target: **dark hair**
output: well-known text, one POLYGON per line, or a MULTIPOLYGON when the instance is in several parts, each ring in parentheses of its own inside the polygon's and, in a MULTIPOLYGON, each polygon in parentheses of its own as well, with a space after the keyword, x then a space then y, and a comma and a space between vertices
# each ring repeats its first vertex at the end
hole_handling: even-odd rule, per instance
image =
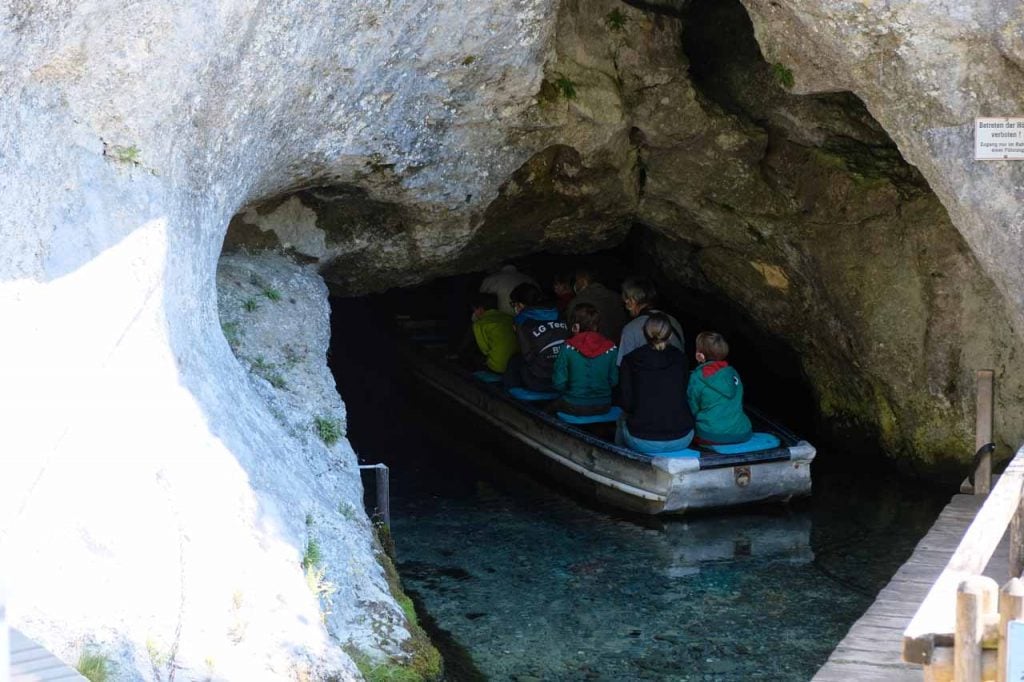
POLYGON ((574 325, 579 325, 579 331, 597 331, 600 320, 600 313, 594 305, 587 303, 580 303, 574 307, 571 324, 574 325))
POLYGON ((575 273, 575 279, 585 279, 590 282, 594 282, 598 281, 597 273, 595 269, 588 265, 581 265, 576 268, 575 273))
POLYGON ((657 298, 657 291, 653 281, 645 277, 630 277, 623 282, 622 289, 623 298, 631 300, 638 305, 653 305, 657 298))
POLYGON ((535 285, 531 283, 525 282, 518 285, 511 291, 509 296, 511 305, 522 304, 527 307, 535 306, 544 301, 543 292, 535 285))
POLYGON ((674 331, 669 317, 662 313, 653 313, 646 318, 643 327, 643 331, 645 338, 650 346, 656 350, 661 351, 667 347, 668 342, 674 331))
POLYGON ((716 361, 724 360, 728 356, 729 350, 728 344, 722 335, 716 332, 701 332, 696 339, 696 352, 702 353, 707 360, 716 361))
POLYGON ((560 284, 571 285, 574 276, 570 273, 564 272, 558 272, 553 277, 553 284, 560 284))
POLYGON ((489 310, 498 308, 498 299, 496 294, 479 292, 472 295, 470 304, 472 309, 482 308, 486 310, 489 310))

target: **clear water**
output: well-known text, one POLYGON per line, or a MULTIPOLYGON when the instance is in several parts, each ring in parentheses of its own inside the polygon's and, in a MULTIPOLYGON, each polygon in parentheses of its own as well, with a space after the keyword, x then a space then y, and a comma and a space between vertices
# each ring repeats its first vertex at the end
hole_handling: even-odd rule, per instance
POLYGON ((336 305, 332 364, 349 410, 349 434, 363 460, 391 465, 393 533, 404 585, 442 636, 451 679, 542 680, 808 680, 910 552, 938 513, 943 498, 916 490, 882 470, 852 473, 859 467, 827 467, 828 453, 819 453, 812 500, 796 507, 664 521, 625 517, 566 495, 555 485, 504 462, 522 454, 489 429, 479 427, 453 408, 407 383, 386 336, 373 326, 361 303, 336 305))

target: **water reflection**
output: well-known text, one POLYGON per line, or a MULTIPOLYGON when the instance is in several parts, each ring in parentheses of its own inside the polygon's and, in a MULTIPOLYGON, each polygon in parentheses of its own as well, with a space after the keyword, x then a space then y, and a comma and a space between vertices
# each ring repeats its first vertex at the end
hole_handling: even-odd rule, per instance
POLYGON ((806 679, 830 648, 829 633, 858 609, 863 598, 832 595, 812 565, 810 514, 744 515, 701 518, 646 527, 584 508, 564 498, 519 498, 482 483, 473 497, 423 498, 403 504, 404 515, 395 521, 402 576, 433 617, 470 651, 476 664, 489 679, 736 679, 806 679))

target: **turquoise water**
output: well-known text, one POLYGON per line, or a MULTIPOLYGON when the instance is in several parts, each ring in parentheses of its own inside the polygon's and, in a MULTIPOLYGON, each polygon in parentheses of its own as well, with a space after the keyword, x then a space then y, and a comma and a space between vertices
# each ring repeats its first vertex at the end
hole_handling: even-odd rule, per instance
POLYGON ((331 362, 349 410, 349 434, 364 462, 384 461, 392 467, 393 535, 404 585, 442 636, 438 638, 449 657, 449 679, 547 680, 808 680, 912 549, 940 509, 942 498, 920 492, 881 469, 862 471, 820 453, 814 472, 813 499, 789 508, 779 506, 734 514, 663 521, 626 517, 569 496, 557 486, 507 463, 522 452, 432 395, 419 395, 396 363, 367 362, 368 357, 393 357, 388 338, 364 324, 356 337, 344 333, 362 313, 355 303, 338 316, 331 362))

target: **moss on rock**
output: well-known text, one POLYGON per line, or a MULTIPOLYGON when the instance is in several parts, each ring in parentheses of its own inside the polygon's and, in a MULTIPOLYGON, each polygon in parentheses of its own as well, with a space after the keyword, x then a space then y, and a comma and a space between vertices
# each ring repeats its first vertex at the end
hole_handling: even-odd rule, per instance
POLYGON ((388 529, 382 525, 377 525, 378 548, 375 556, 383 569, 390 593, 405 614, 405 627, 411 636, 402 644, 403 656, 381 660, 373 657, 353 646, 347 646, 346 650, 368 682, 433 682, 443 679, 443 661, 440 653, 419 623, 412 599, 405 593, 393 559, 393 544, 388 529))

